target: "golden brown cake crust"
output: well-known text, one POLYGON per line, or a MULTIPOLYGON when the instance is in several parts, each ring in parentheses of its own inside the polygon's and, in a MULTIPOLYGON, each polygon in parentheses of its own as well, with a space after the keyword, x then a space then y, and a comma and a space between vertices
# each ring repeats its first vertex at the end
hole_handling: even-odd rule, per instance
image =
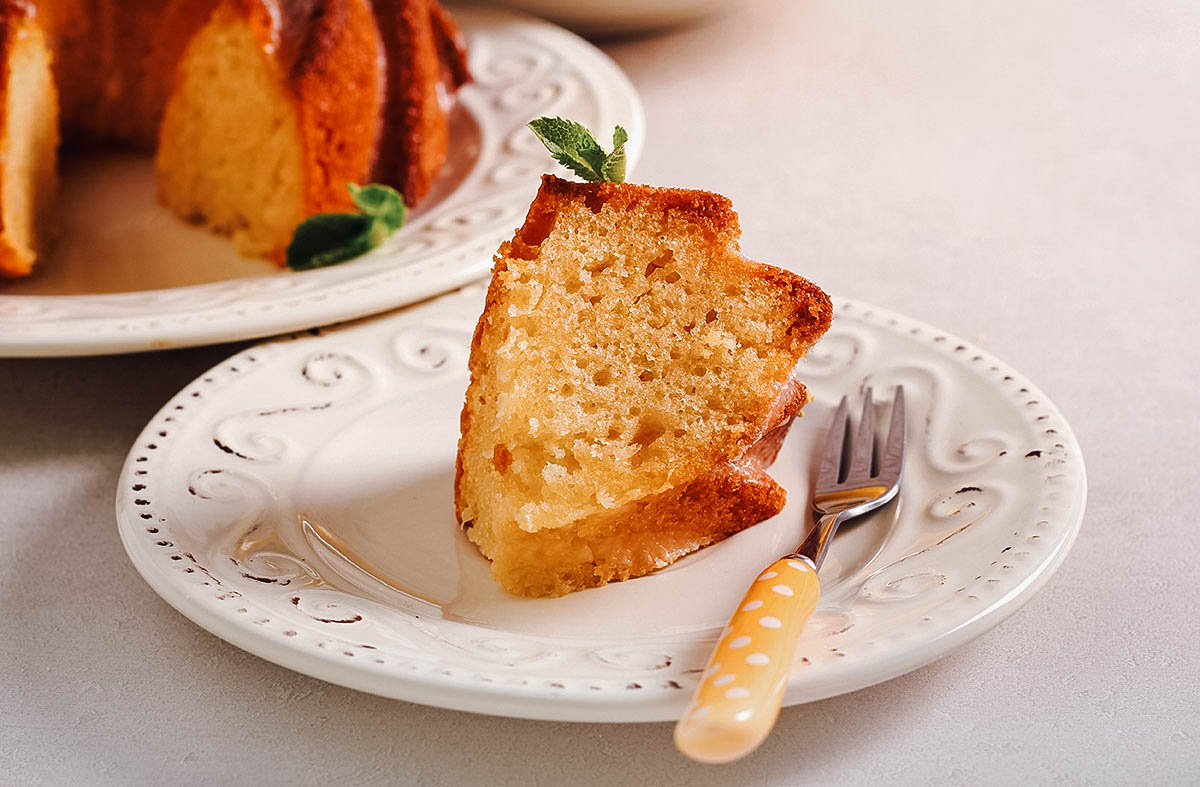
POLYGON ((439 83, 451 93, 470 80, 461 39, 451 17, 433 0, 414 0, 406 3, 380 3, 375 6, 379 25, 389 50, 386 79, 387 99, 383 115, 384 138, 392 142, 380 148, 375 167, 375 179, 398 187, 409 206, 418 204, 427 194, 445 159, 448 141, 448 120, 441 106, 438 90, 439 83))
POLYGON ((297 113, 305 177, 304 214, 350 210, 353 206, 345 183, 367 181, 382 136, 381 109, 384 104, 384 74, 381 65, 390 56, 375 27, 373 9, 367 0, 341 0, 337 2, 285 2, 281 0, 241 0, 265 51, 275 50, 281 72, 286 75, 297 113))
POLYGON ((465 42, 456 23, 449 13, 439 4, 435 2, 432 5, 432 19, 439 57, 443 71, 442 81, 448 91, 453 92, 472 80, 468 65, 465 42))
MULTIPOLYGON (((28 24, 35 12, 31 4, 17 0, 5 0, 0 5, 0 151, 8 144, 7 92, 10 76, 10 59, 15 37, 21 25, 28 24)), ((2 211, 0 211, 0 276, 17 276, 29 274, 33 261, 25 250, 20 249, 9 238, 2 211)), ((0 188, 3 187, 4 170, 0 166, 0 188)))
MULTIPOLYGON (((461 417, 462 436, 455 474, 456 515, 470 536, 493 561, 493 572, 509 591, 525 595, 554 595, 644 574, 779 512, 784 503, 785 493, 762 469, 773 460, 792 419, 807 399, 804 388, 789 377, 792 366, 829 326, 833 309, 827 296, 813 284, 790 272, 745 260, 737 254, 738 222, 728 199, 708 192, 606 183, 574 183, 546 175, 522 227, 498 251, 484 309, 473 336, 470 361, 471 379, 461 417), (492 428, 477 422, 485 399, 481 382, 492 372, 484 338, 508 323, 504 311, 510 266, 537 259, 566 204, 586 204, 591 211, 627 211, 637 206, 669 215, 686 215, 687 225, 717 251, 709 262, 708 275, 717 280, 742 283, 755 278, 780 295, 786 314, 771 317, 787 324, 779 344, 790 359, 769 396, 761 396, 743 414, 745 427, 732 449, 666 490, 574 522, 567 527, 532 530, 508 522, 486 528, 497 532, 480 533, 474 521, 463 522, 468 507, 465 450, 474 430, 492 428), (623 539, 633 541, 650 532, 658 544, 644 553, 631 554, 623 539), (553 551, 554 561, 540 568, 522 560, 522 553, 553 551), (520 564, 520 571, 508 571, 511 564, 520 564)), ((497 448, 505 467, 508 463, 507 449, 497 448)))
POLYGON ((38 214, 46 211, 52 202, 57 188, 54 166, 54 152, 57 145, 57 96, 51 75, 52 57, 36 7, 25 0, 4 0, 0 5, 0 195, 15 195, 14 202, 0 205, 0 277, 15 277, 29 274, 39 253, 51 233, 48 227, 36 221, 38 214), (39 100, 44 112, 37 110, 39 100))

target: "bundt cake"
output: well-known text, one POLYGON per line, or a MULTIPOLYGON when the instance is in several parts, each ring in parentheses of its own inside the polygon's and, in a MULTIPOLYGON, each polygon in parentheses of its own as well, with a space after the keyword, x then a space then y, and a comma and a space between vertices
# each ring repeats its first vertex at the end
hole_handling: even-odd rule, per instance
POLYGON ((492 562, 492 574, 508 591, 525 596, 552 596, 645 574, 779 512, 786 498, 783 490, 765 472, 808 394, 791 376, 796 363, 829 326, 833 308, 817 286, 787 271, 745 260, 738 253, 739 224, 727 198, 705 192, 611 183, 573 183, 547 175, 516 237, 499 248, 485 306, 474 335, 455 477, 456 514, 468 536, 492 562))
POLYGON ((0 195, 6 249, 0 273, 27 274, 36 258, 54 188, 54 151, 60 127, 64 144, 80 147, 115 144, 155 153, 160 201, 184 218, 232 236, 239 252, 281 260, 294 227, 311 213, 350 209, 347 182, 381 182, 397 188, 411 207, 424 198, 446 155, 448 122, 440 98, 469 80, 461 39, 453 22, 435 0, 140 0, 136 5, 110 0, 4 0, 0 13, 4 31, 5 100, 0 129, 5 184, 0 195), (38 163, 27 168, 16 155, 38 163))

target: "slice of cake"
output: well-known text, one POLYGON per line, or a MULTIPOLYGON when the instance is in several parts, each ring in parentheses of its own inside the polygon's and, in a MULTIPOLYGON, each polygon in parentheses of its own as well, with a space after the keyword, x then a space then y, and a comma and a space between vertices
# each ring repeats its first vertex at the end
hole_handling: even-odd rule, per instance
POLYGON ((37 219, 49 209, 56 193, 57 101, 51 69, 51 56, 44 33, 30 4, 10 1, 0 4, 0 276, 17 276, 29 273, 45 240, 46 229, 37 219))
POLYGON ((368 0, 349 0, 326 4, 315 14, 284 13, 268 0, 224 0, 190 42, 178 66, 174 91, 164 109, 156 161, 160 201, 183 217, 232 236, 235 247, 244 254, 281 259, 296 225, 312 213, 344 211, 353 208, 344 184, 368 182, 376 143, 381 133, 385 56, 368 0), (309 58, 310 40, 320 41, 325 51, 319 61, 309 58))
POLYGON ((411 208, 426 195, 447 154, 448 122, 438 97, 468 81, 463 47, 455 24, 434 0, 345 0, 300 4, 271 0, 221 0, 204 26, 194 35, 180 60, 163 114, 156 159, 160 201, 180 215, 229 236, 242 253, 282 260, 294 228, 309 215, 354 209, 345 185, 375 180, 397 187, 411 208))
POLYGON ((522 228, 498 252, 485 308, 474 335, 455 481, 456 516, 469 537, 492 562, 493 575, 508 591, 527 596, 552 596, 645 574, 779 512, 785 493, 765 472, 807 394, 791 375, 796 363, 829 326, 832 310, 828 297, 812 283, 787 271, 748 261, 738 255, 739 224, 728 200, 714 193, 610 183, 573 183, 546 175, 522 228))

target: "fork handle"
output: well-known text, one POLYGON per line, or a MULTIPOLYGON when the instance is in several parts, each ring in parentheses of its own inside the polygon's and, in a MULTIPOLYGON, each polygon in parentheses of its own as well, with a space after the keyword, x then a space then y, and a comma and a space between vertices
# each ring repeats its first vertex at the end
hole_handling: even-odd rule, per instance
POLYGON ((761 573, 747 591, 715 649, 687 711, 675 727, 674 740, 680 751, 696 761, 721 764, 738 759, 753 751, 766 738, 778 717, 799 634, 819 601, 819 582, 816 571, 807 561, 790 556, 776 561, 761 573))

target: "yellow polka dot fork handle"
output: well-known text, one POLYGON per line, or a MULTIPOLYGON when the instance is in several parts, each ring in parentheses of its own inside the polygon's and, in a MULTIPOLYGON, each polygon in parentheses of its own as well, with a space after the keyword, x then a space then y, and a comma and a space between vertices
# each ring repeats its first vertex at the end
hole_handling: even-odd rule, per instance
POLYGON ((807 559, 790 556, 772 563, 751 585, 719 641, 690 706, 675 728, 675 743, 682 752, 694 760, 709 763, 723 763, 739 759, 755 749, 769 734, 779 713, 799 634, 817 605, 820 590, 816 571, 807 559))
POLYGON ((886 443, 877 456, 872 389, 866 389, 863 413, 849 459, 842 452, 850 426, 847 397, 841 398, 822 451, 812 502, 816 521, 797 551, 774 562, 753 581, 719 640, 689 706, 675 728, 675 744, 688 758, 707 763, 725 763, 741 758, 759 746, 772 729, 779 714, 799 635, 818 604, 820 589, 817 571, 841 522, 881 507, 896 496, 900 484, 906 431, 903 388, 897 386, 886 443))

